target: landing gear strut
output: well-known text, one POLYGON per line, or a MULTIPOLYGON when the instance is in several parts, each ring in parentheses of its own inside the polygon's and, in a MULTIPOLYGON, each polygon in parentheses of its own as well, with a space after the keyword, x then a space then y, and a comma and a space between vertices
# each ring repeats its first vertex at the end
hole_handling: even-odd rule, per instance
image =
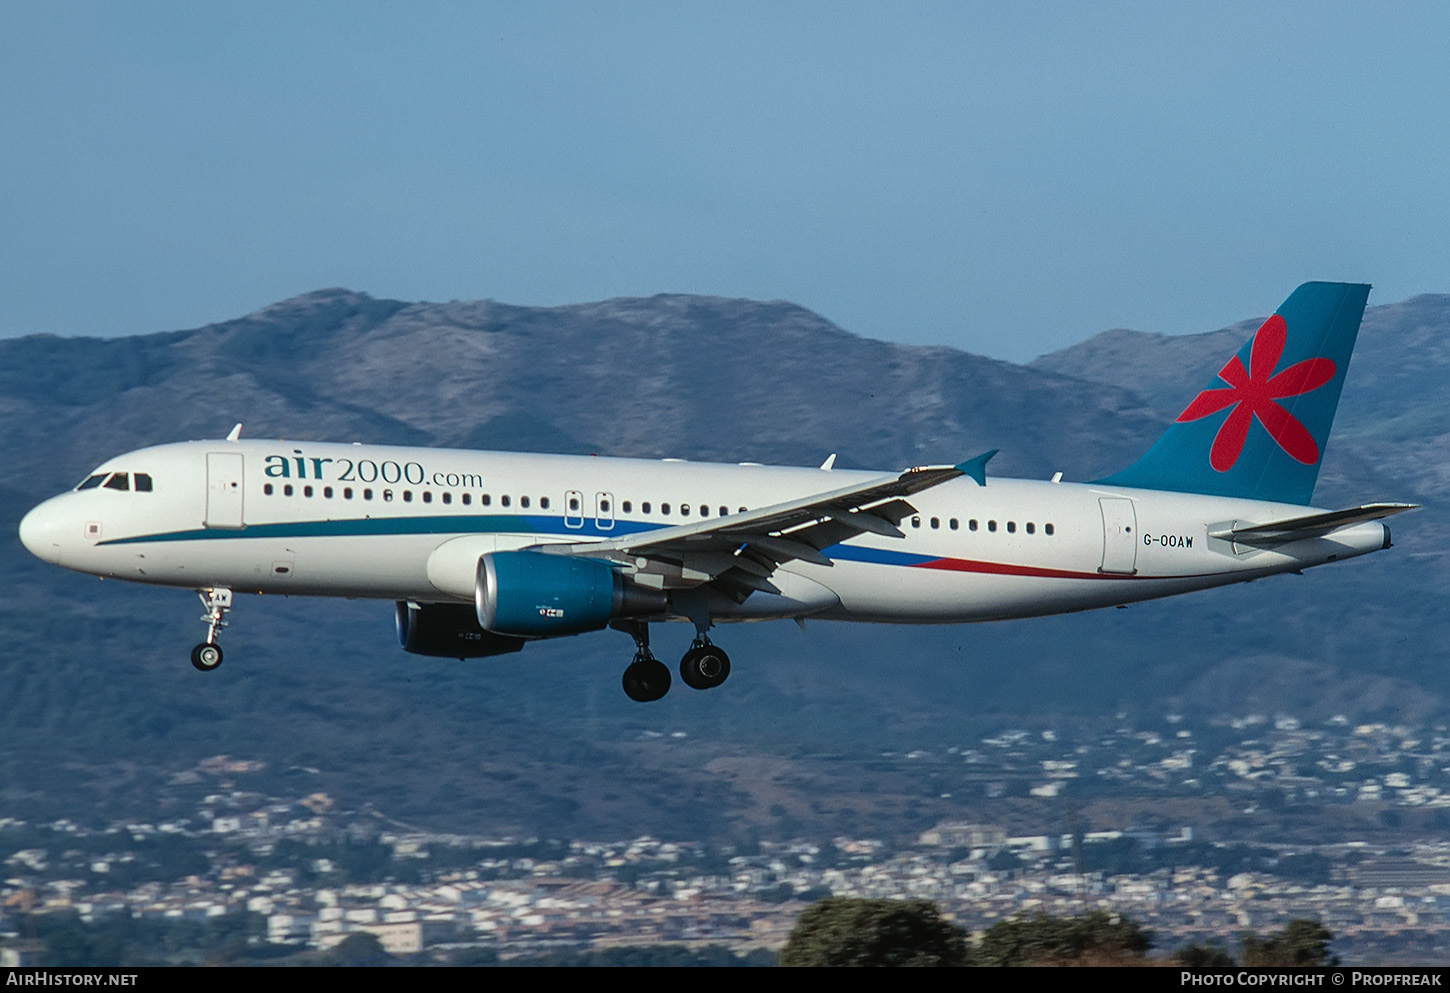
POLYGON ((634 659, 624 672, 622 682, 625 693, 636 702, 650 702, 660 699, 668 692, 671 682, 670 670, 650 653, 647 623, 636 621, 627 621, 613 625, 632 636, 636 645, 636 653, 634 659))
POLYGON ((723 650, 713 645, 702 631, 680 661, 680 674, 684 682, 693 689, 702 690, 719 686, 728 678, 730 671, 729 657, 723 650))
POLYGON ((223 654, 221 647, 217 642, 218 631, 226 626, 225 616, 232 606, 232 591, 227 588, 216 587, 197 591, 207 612, 200 619, 209 626, 206 641, 198 644, 191 650, 191 661, 196 670, 209 671, 216 669, 222 662, 223 654))

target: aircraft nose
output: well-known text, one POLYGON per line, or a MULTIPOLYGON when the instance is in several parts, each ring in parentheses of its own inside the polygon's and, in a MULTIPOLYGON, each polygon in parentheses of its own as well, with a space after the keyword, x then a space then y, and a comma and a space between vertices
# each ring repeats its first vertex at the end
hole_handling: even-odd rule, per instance
POLYGON ((53 501, 47 501, 34 508, 23 517, 19 526, 19 536, 22 543, 32 554, 52 564, 57 564, 60 557, 60 521, 53 501))

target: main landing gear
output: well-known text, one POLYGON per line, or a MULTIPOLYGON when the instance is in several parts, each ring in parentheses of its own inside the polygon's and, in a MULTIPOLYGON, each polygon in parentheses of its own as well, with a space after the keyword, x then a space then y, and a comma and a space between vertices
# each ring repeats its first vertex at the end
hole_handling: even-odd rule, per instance
POLYGON ((232 606, 232 593, 230 589, 218 587, 197 591, 207 611, 200 619, 209 626, 206 641, 198 644, 191 650, 191 661, 194 667, 201 671, 211 671, 219 667, 223 659, 222 647, 217 643, 218 631, 226 626, 225 616, 232 606))
POLYGON ((682 659, 680 665, 680 674, 684 682, 693 689, 702 690, 719 686, 728 678, 730 671, 729 657, 723 650, 712 644, 704 634, 700 633, 682 659))
POLYGON ((661 698, 670 690, 671 676, 667 667, 654 658, 649 648, 648 625, 637 621, 630 621, 618 626, 633 637, 636 645, 636 653, 632 662, 626 669, 622 678, 623 689, 630 698, 638 702, 651 702, 661 698))
MULTIPOLYGON (((672 682, 669 669, 655 658, 649 648, 648 624, 637 621, 616 622, 615 627, 630 634, 635 639, 636 655, 623 674, 622 683, 626 695, 637 702, 651 702, 662 698, 668 691, 672 682)), ((710 689, 723 683, 729 675, 730 665, 728 655, 716 646, 701 632, 682 659, 680 665, 681 678, 690 687, 696 689, 710 689)))

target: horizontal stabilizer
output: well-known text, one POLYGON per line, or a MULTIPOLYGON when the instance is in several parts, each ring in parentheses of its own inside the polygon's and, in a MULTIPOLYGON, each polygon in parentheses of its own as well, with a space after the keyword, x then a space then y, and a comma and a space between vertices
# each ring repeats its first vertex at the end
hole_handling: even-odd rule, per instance
POLYGON ((1419 505, 1399 503, 1377 503, 1358 507, 1259 524, 1210 531, 1208 536, 1245 544, 1271 546, 1308 538, 1325 536, 1340 528, 1365 521, 1376 520, 1414 509, 1419 505))

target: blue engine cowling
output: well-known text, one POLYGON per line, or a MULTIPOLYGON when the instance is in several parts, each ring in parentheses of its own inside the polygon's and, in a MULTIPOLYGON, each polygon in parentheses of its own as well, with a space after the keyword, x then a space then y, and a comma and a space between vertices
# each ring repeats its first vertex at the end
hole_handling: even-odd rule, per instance
POLYGON ((433 657, 478 658, 499 655, 519 651, 525 642, 521 639, 488 632, 480 628, 474 608, 465 604, 421 604, 398 601, 396 607, 397 632, 401 646, 409 653, 433 657))
POLYGON ((600 560, 522 550, 486 553, 479 560, 476 584, 476 610, 478 622, 486 632, 516 637, 537 638, 571 635, 604 628, 612 619, 662 613, 668 606, 667 596, 661 591, 644 589, 628 583, 609 563, 600 560))

